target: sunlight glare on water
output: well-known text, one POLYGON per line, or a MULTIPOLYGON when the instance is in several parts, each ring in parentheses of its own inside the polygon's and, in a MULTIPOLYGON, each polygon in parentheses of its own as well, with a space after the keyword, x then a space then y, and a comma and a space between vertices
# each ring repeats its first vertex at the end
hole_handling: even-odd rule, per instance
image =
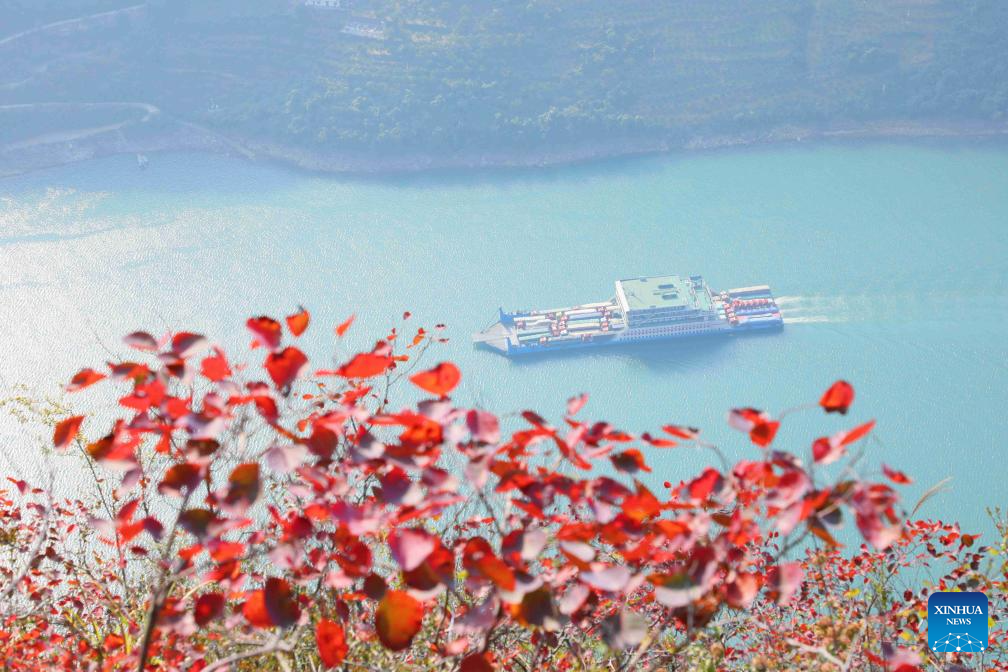
MULTIPOLYGON (((1005 414, 1008 237, 1002 232, 1008 204, 1008 151, 998 147, 876 144, 863 146, 819 146, 656 158, 531 172, 490 172, 366 180, 318 176, 208 155, 153 155, 148 171, 138 171, 132 157, 116 157, 0 181, 0 306, 6 355, 0 361, 0 384, 51 394, 83 365, 98 366, 121 351, 120 335, 142 328, 159 334, 172 328, 202 331, 233 349, 247 346, 244 318, 253 314, 287 315, 301 302, 314 313, 305 348, 322 361, 339 360, 354 348, 367 348, 409 309, 417 326, 446 322, 451 342, 433 356, 458 362, 465 376, 455 399, 504 413, 532 407, 559 422, 565 399, 584 390, 592 397, 582 414, 640 433, 668 422, 696 425, 734 457, 756 457, 755 448, 724 423, 728 408, 745 404, 774 411, 815 399, 836 378, 850 379, 859 395, 849 416, 789 415, 777 441, 804 454, 812 440, 875 416, 879 424, 866 448, 865 471, 878 478, 881 462, 906 470, 917 482, 906 491, 909 501, 942 478, 953 476, 952 489, 931 502, 932 514, 950 511, 969 528, 989 530, 983 512, 1008 476, 999 441, 1008 430, 1005 414), (779 296, 787 326, 782 333, 581 352, 550 358, 514 362, 471 347, 469 336, 492 320, 499 305, 517 310, 610 298, 614 279, 668 273, 702 273, 716 290, 768 282, 779 296), (332 350, 332 327, 354 312, 359 316, 345 342, 332 350)), ((650 486, 688 476, 709 460, 705 453, 671 449, 651 456, 650 486)), ((3 435, 16 458, 30 465, 34 454, 7 423, 3 435)))

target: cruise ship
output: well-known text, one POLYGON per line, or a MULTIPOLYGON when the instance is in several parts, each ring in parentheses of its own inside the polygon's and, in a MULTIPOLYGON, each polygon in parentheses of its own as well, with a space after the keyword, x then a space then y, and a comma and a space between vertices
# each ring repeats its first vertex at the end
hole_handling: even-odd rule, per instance
POLYGON ((673 275, 617 280, 615 284, 615 296, 609 300, 562 308, 509 312, 499 309, 499 319, 473 337, 476 343, 510 356, 548 352, 565 349, 595 347, 718 334, 733 334, 755 330, 780 329, 783 325, 780 310, 767 284, 717 292, 711 289, 700 274, 684 277, 673 275))

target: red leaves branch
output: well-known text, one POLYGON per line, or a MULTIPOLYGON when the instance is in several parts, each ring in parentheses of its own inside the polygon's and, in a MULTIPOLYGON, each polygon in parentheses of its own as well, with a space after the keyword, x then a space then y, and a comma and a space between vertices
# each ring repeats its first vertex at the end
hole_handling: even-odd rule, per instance
MULTIPOLYGON (((799 457, 773 447, 786 412, 776 417, 748 406, 731 410, 728 422, 759 448, 754 459, 706 469, 655 494, 645 481, 653 471, 647 459, 659 449, 702 443, 697 429, 668 423, 659 435, 631 435, 602 422, 577 421, 588 395, 568 399, 559 428, 534 411, 523 411, 519 428, 507 436, 496 414, 457 406, 447 397, 458 390, 462 372, 449 361, 409 375, 409 382, 434 397, 398 411, 359 381, 392 373, 406 357, 394 353, 395 331, 373 348, 299 383, 298 396, 290 391, 310 365, 306 353, 284 342, 284 325, 264 315, 247 321, 255 347, 265 348, 264 381, 216 347, 200 361, 196 354, 212 348, 204 337, 183 331, 159 340, 141 331, 127 336, 126 344, 157 362, 111 364, 107 374, 84 368, 70 383, 79 390, 107 377, 128 388, 118 402, 123 418, 105 436, 89 443, 86 451, 98 464, 118 467, 143 496, 154 491, 182 510, 174 522, 140 510, 141 497, 132 498, 107 525, 111 543, 129 544, 134 553, 168 533, 185 540, 173 561, 204 587, 160 602, 156 633, 180 646, 195 629, 241 628, 291 633, 313 623, 316 653, 326 668, 344 664, 352 642, 374 638, 389 650, 417 652, 426 617, 451 618, 458 628, 455 639, 427 647, 461 661, 464 669, 491 669, 512 653, 476 647, 503 623, 517 624, 541 637, 575 624, 605 635, 610 647, 637 646, 652 623, 659 628, 702 627, 722 610, 785 608, 802 595, 807 565, 777 557, 779 548, 806 534, 837 544, 831 532, 848 511, 864 538, 879 550, 902 544, 906 534, 892 487, 858 480, 818 484, 799 457), (151 444, 163 461, 155 473, 138 455, 151 444), (250 435, 262 442, 254 454, 234 450, 250 435), (329 599, 317 602, 307 586, 319 585, 329 599), (235 373, 254 378, 239 385, 235 373), (199 394, 190 386, 201 375, 199 394)), ((830 464, 874 428, 873 421, 813 442, 813 464, 830 464)), ((826 412, 847 413, 855 395, 849 384, 838 380, 818 402, 826 412)), ((63 449, 79 434, 85 417, 75 415, 56 424, 52 443, 63 449)), ((301 309, 284 319, 290 337, 301 337, 311 321, 308 311, 301 309)), ((911 482, 903 473, 883 465, 883 474, 895 485, 911 482)), ((354 317, 335 328, 343 337, 354 317)), ((109 647, 126 652, 125 641, 109 647)))

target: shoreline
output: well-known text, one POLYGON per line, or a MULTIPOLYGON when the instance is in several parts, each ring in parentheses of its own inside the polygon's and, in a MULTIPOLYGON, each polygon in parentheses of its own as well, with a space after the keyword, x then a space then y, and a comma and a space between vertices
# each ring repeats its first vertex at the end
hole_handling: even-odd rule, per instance
POLYGON ((80 135, 69 129, 63 133, 71 139, 62 139, 61 133, 0 146, 0 179, 104 157, 119 155, 190 151, 240 157, 253 162, 267 162, 307 172, 348 176, 414 175, 442 171, 463 170, 552 168, 616 159, 827 141, 923 139, 984 139, 1008 137, 1008 124, 951 122, 885 121, 815 127, 798 125, 782 126, 758 133, 696 135, 679 140, 663 139, 624 139, 559 147, 542 151, 478 152, 439 155, 417 154, 379 158, 362 152, 315 152, 299 147, 226 136, 210 129, 157 114, 155 124, 145 120, 120 124, 106 131, 80 135))

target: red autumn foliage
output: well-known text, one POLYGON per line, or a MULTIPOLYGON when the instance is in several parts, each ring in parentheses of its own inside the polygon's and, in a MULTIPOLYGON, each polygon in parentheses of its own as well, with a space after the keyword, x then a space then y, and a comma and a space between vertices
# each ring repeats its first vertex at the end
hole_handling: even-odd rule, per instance
POLYGON ((53 435, 53 443, 55 448, 60 449, 64 449, 77 435, 80 427, 84 419, 84 416, 72 416, 57 423, 53 435))
POLYGON ((272 318, 267 316, 261 316, 254 318, 249 318, 246 323, 248 329, 252 332, 254 339, 254 343, 271 350, 275 349, 280 345, 282 338, 282 328, 279 322, 272 318))
POLYGON ((335 328, 335 332, 338 337, 343 337, 353 323, 355 319, 355 314, 349 317, 335 328))
POLYGON ((457 386, 461 379, 461 372, 453 363, 443 362, 429 370, 417 373, 410 377, 411 382, 422 389, 432 394, 440 396, 446 396, 457 386))
POLYGON ((328 619, 320 619, 316 626, 316 638, 319 655, 323 664, 328 668, 338 667, 346 657, 348 650, 343 627, 338 623, 328 619))
POLYGON ((393 365, 392 357, 376 352, 370 353, 359 353, 336 370, 334 374, 347 378, 369 378, 380 375, 386 371, 393 365))
POLYGON ((310 312, 300 306, 298 312, 286 317, 285 320, 292 335, 298 337, 307 330, 310 322, 310 312))
MULTIPOLYGON (((150 361, 110 363, 107 374, 84 368, 66 389, 117 390, 106 414, 68 416, 53 429, 53 445, 88 462, 97 496, 67 500, 12 476, 13 491, 0 490, 0 541, 13 551, 0 562, 0 658, 8 670, 191 670, 320 668, 505 670, 698 669, 922 669, 930 664, 1006 666, 997 659, 964 654, 940 662, 928 651, 923 613, 929 589, 982 589, 1004 609, 1006 524, 998 555, 952 524, 910 519, 894 486, 911 483, 908 475, 883 465, 887 483, 860 478, 855 469, 873 420, 813 442, 811 454, 792 454, 774 442, 785 418, 744 406, 729 413, 729 423, 750 437, 734 463, 696 429, 669 423, 661 428, 670 438, 622 431, 604 422, 577 420, 589 398, 579 394, 559 409, 556 424, 534 411, 504 417, 451 400, 463 374, 450 362, 421 370, 420 356, 443 339, 422 330, 398 353, 395 330, 372 349, 311 376, 307 355, 289 344, 278 321, 260 316, 249 320, 258 362, 234 364, 202 335, 182 332, 158 340, 141 331, 128 336, 125 343, 150 361), (656 454, 669 466, 684 446, 708 451, 714 465, 667 481, 657 495, 648 484, 656 454), (406 379, 433 396, 410 407, 392 407, 387 390, 406 379), (905 569, 933 567, 935 583, 895 591, 905 569), (83 427, 103 430, 82 438, 83 427)), ((840 380, 824 394, 819 405, 824 412, 850 412, 854 388, 840 380)), ((290 338, 310 328, 303 308, 286 319, 290 338)), ((994 626, 990 651, 1004 651, 1005 629, 994 626)))
POLYGON ((67 392, 76 392, 92 385, 105 378, 106 375, 97 372, 90 368, 84 368, 72 377, 68 385, 64 386, 67 392))
POLYGON ((375 613, 375 630, 382 643, 390 650, 397 651, 407 648, 422 626, 424 611, 422 603, 405 591, 386 591, 379 600, 375 613))
POLYGON ((854 390, 849 382, 842 380, 838 380, 823 394, 818 404, 828 413, 837 412, 841 414, 846 414, 854 399, 854 390))
POLYGON ((308 364, 308 359, 297 347, 289 346, 278 352, 271 352, 264 363, 264 367, 277 388, 285 391, 300 374, 308 364))
POLYGON ((223 594, 218 592, 210 592, 202 595, 197 598, 194 608, 194 622, 200 627, 204 626, 212 620, 218 617, 223 611, 225 604, 225 598, 223 594))

